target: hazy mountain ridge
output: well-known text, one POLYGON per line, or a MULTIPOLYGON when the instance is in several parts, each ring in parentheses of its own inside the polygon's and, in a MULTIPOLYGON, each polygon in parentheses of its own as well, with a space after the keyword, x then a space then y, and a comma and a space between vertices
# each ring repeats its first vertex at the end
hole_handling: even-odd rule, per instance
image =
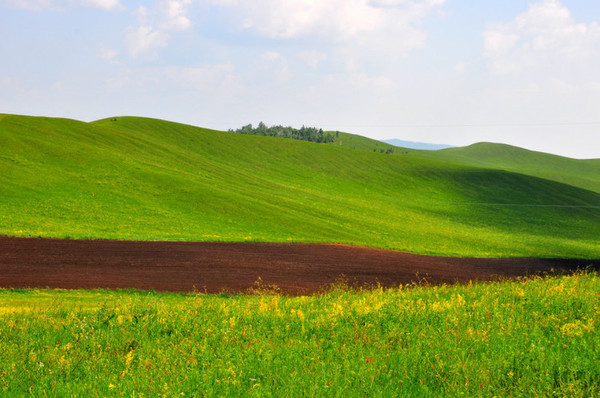
POLYGON ((380 140, 383 142, 399 147, 412 149, 427 150, 437 150, 451 148, 454 146, 442 144, 435 144, 419 142, 409 141, 398 139, 389 139, 387 140, 380 140))

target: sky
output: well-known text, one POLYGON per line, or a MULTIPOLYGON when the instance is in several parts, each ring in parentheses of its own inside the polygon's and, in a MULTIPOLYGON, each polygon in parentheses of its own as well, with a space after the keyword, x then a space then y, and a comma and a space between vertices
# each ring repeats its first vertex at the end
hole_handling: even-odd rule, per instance
POLYGON ((221 130, 259 123, 317 127, 354 133, 377 139, 396 139, 461 146, 483 141, 498 142, 576 158, 600 158, 600 0, 204 0, 0 0, 0 113, 63 117, 87 121, 124 115, 152 117, 221 130))

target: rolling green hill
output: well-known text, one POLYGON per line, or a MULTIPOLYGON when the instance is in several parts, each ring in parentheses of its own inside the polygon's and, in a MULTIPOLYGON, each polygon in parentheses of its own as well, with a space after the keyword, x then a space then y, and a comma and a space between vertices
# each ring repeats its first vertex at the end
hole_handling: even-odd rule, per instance
POLYGON ((390 148, 394 150, 393 154, 415 156, 428 159, 435 159, 475 166, 505 170, 552 180, 590 190, 600 193, 600 159, 574 159, 546 153, 538 152, 503 144, 483 142, 464 147, 456 147, 438 150, 424 150, 396 147, 383 142, 358 135, 339 132, 334 144, 350 148, 377 152, 386 151, 390 148))
POLYGON ((393 150, 394 152, 403 150, 403 148, 399 148, 393 145, 389 144, 363 136, 341 132, 329 132, 327 133, 335 135, 335 141, 331 144, 353 149, 365 150, 375 152, 379 152, 383 151, 384 153, 389 150, 393 150))
POLYGON ((0 235, 155 240, 198 240, 324 242, 355 244, 428 254, 483 256, 527 256, 600 258, 600 192, 537 177, 512 172, 414 156, 393 156, 332 145, 220 132, 153 119, 118 117, 85 124, 74 120, 3 115, 0 122, 0 235))
POLYGON ((464 147, 443 149, 436 151, 422 151, 418 155, 426 157, 479 166, 506 170, 553 180, 561 182, 600 193, 600 159, 580 160, 529 150, 504 144, 482 142, 464 147))

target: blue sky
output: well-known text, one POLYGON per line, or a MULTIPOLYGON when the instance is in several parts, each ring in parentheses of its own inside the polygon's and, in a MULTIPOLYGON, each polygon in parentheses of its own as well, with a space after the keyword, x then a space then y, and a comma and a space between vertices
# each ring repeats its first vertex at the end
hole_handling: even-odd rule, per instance
POLYGON ((65 117, 88 121, 121 114, 154 117, 218 129, 236 128, 248 123, 307 125, 355 133, 378 139, 397 139, 459 145, 483 141, 500 142, 576 158, 600 158, 600 1, 518 0, 329 0, 325 1, 227 0, 0 0, 0 112, 65 117))

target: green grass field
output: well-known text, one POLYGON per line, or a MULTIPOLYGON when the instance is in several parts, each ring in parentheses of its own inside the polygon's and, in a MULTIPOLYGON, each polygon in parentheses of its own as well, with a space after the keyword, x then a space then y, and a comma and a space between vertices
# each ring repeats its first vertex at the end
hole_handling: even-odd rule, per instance
POLYGON ((584 160, 567 158, 550 154, 532 151, 504 144, 478 143, 466 147, 445 149, 437 151, 422 151, 419 155, 426 155, 434 158, 467 164, 506 170, 548 179, 600 193, 600 164, 599 159, 584 160))
POLYGON ((215 131, 153 119, 122 117, 87 123, 72 120, 5 115, 0 120, 0 235, 157 240, 202 240, 348 243, 425 254, 479 256, 522 256, 600 258, 600 194, 594 187, 600 177, 584 184, 561 181, 492 168, 409 155, 389 155, 332 144, 320 144, 277 138, 241 135, 215 131))
POLYGON ((287 297, 266 293, 247 296, 161 294, 135 291, 104 291, 0 290, 0 396, 104 396, 153 397, 286 396, 295 397, 328 396, 429 397, 452 396, 485 397, 590 397, 600 395, 600 332, 600 279, 596 273, 581 273, 577 275, 459 286, 407 287, 387 290, 353 291, 341 289, 310 297, 287 297))
POLYGON ((394 153, 401 152, 404 148, 399 148, 389 144, 363 136, 341 132, 327 132, 330 134, 336 135, 336 140, 331 144, 347 148, 370 151, 379 153, 383 150, 384 153, 390 149, 394 150, 394 153))
POLYGON ((502 144, 483 142, 463 147, 450 148, 439 150, 421 150, 397 147, 369 138, 340 132, 334 144, 355 149, 378 152, 392 148, 395 155, 410 156, 425 159, 434 159, 473 166, 504 170, 547 179, 578 187, 600 193, 600 159, 573 159, 502 144))
MULTIPOLYGON (((0 115, 0 235, 114 239, 337 242, 440 255, 600 258, 600 179, 597 160, 579 161, 489 144, 444 151, 397 150, 389 155, 380 153, 379 144, 367 138, 340 133, 336 144, 322 144, 220 132, 158 120, 126 117, 84 123, 73 120, 0 115)), ((97 396, 176 397, 226 396, 533 397, 588 397, 600 395, 600 332, 600 280, 596 271, 571 275, 456 286, 419 286, 353 291, 341 286, 315 296, 287 297, 259 288, 251 295, 175 294, 135 291, 0 290, 0 396, 97 396)))

